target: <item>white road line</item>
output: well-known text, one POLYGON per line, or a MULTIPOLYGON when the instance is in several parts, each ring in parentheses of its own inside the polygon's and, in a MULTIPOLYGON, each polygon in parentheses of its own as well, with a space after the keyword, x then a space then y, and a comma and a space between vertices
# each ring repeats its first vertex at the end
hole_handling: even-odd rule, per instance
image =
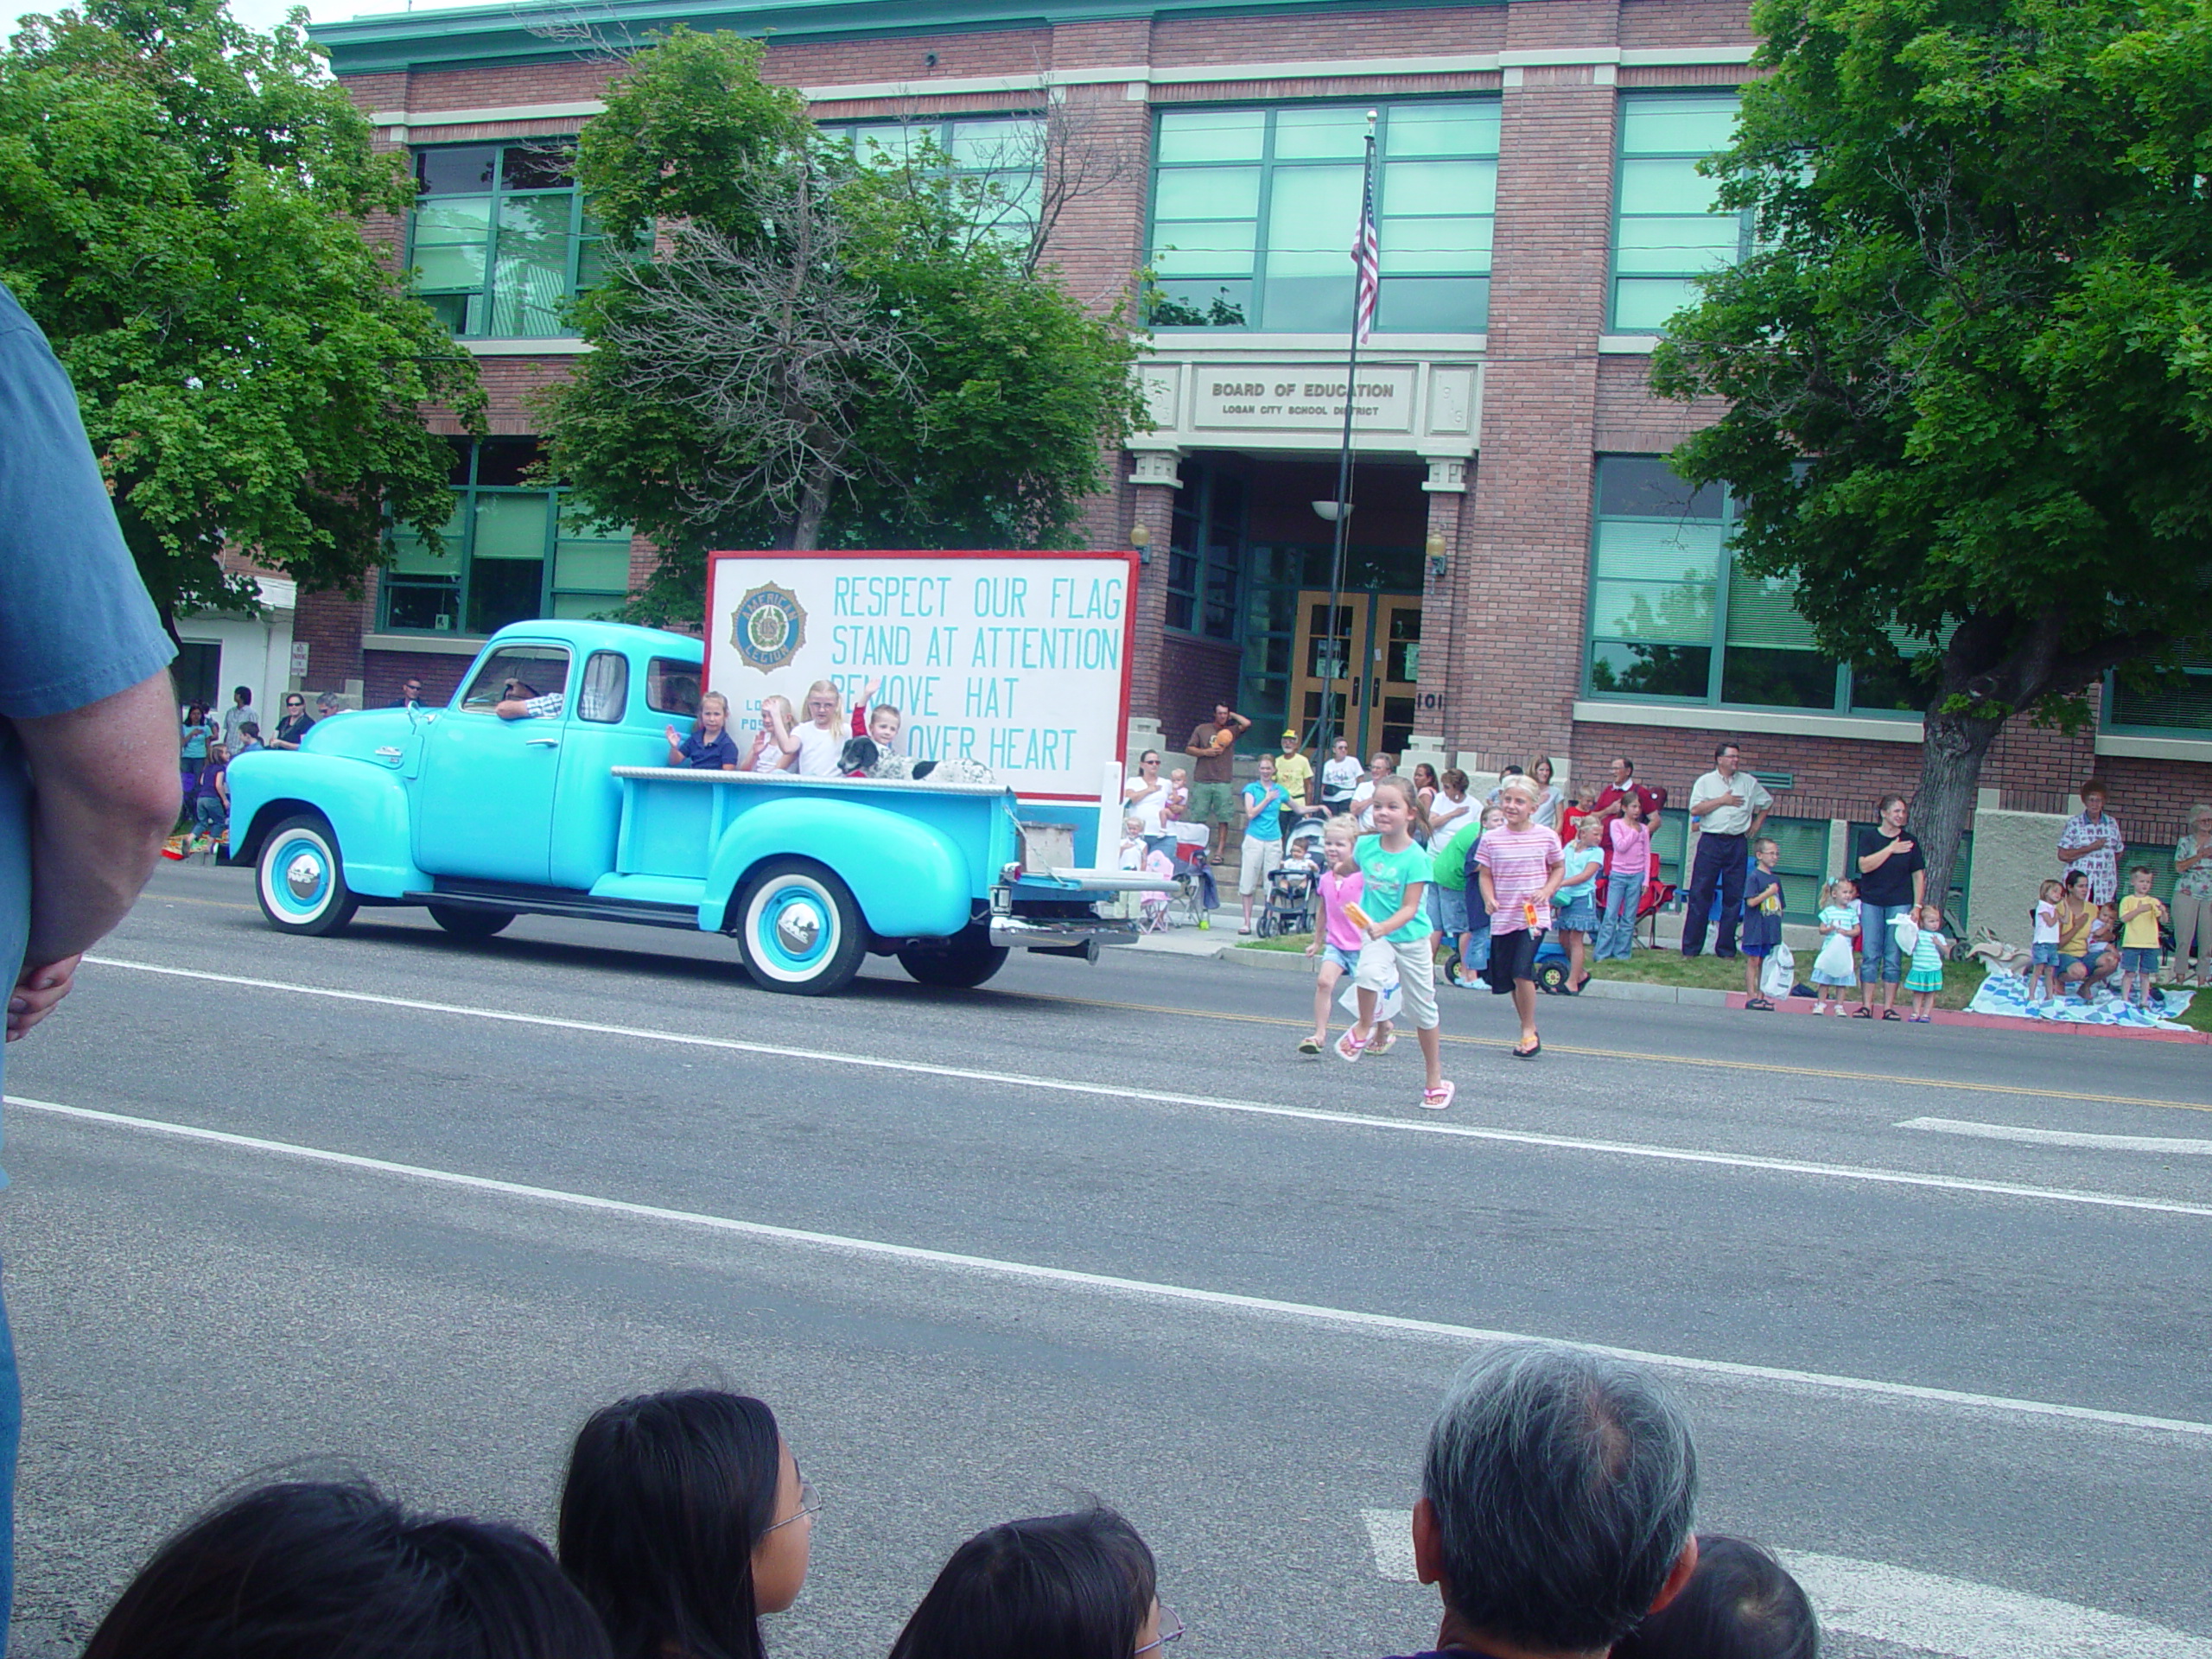
POLYGON ((1408 1583, 1419 1582, 1410 1532, 1411 1511, 1403 1510, 1365 1509, 1359 1511, 1369 1537, 1378 1574, 1387 1580, 1408 1583))
POLYGON ((2048 1659, 2057 1654, 2071 1659, 2212 1659, 2212 1640, 2076 1604, 1873 1562, 1809 1553, 1783 1552, 1780 1558, 1806 1589, 1825 1625, 1877 1640, 1968 1659, 2048 1659))
MULTIPOLYGON (((2212 1659, 2212 1640, 2077 1604, 1875 1562, 1813 1553, 1784 1551, 1778 1557, 1804 1587, 1825 1629, 1963 1659, 2049 1659, 2062 1653, 2070 1659, 2212 1659)), ((1395 1581, 1416 1583, 1408 1510, 1361 1510, 1379 1576, 1395 1581)))
POLYGON ((1898 1122, 1896 1128, 2018 1142, 2105 1150, 2144 1152, 2180 1155, 2212 1155, 2212 1139, 2164 1137, 2052 1130, 1925 1116, 1898 1122))
POLYGON ((1114 1101, 1128 1101, 1351 1127, 1379 1132, 1430 1135, 1578 1152, 2075 1205, 2212 1218, 2212 1205, 1865 1166, 1539 1134, 1425 1120, 1395 1119, 1229 1098, 810 1049, 348 990, 295 984, 99 957, 86 957, 88 963, 171 977, 462 1018, 747 1054, 802 1062, 1039 1090, 1114 1101))
MULTIPOLYGON (((594 1196, 67 1104, 8 1096, 7 1105, 84 1122, 631 1218, 670 1223, 741 1236, 981 1274, 1474 1345, 1558 1338, 1147 1281, 854 1237, 594 1196)), ((2212 1440, 2212 1422, 2160 1417, 1886 1381, 1576 1343, 1585 1350, 1675 1371, 2212 1440)))

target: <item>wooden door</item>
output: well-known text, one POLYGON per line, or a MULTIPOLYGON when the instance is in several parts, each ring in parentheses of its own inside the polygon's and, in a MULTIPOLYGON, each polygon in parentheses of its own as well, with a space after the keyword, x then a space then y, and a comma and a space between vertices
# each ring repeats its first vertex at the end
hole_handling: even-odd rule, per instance
POLYGON ((1421 599, 1414 595, 1340 593, 1332 624, 1326 590, 1306 590, 1300 594, 1290 708, 1303 733, 1310 734, 1322 716, 1325 687, 1329 696, 1329 729, 1349 739, 1353 753, 1363 760, 1378 748, 1401 754, 1414 725, 1420 651, 1421 599))

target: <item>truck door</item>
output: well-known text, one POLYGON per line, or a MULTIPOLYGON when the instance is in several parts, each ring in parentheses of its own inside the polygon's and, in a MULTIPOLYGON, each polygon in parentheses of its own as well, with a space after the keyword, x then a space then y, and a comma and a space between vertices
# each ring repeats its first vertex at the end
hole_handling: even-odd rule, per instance
POLYGON ((423 773, 415 789, 416 862, 429 874, 542 885, 549 881, 554 804, 562 748, 569 727, 569 652, 558 644, 518 641, 489 653, 454 706, 424 733, 423 773), (538 712, 510 720, 495 712, 502 703, 534 702, 538 712))

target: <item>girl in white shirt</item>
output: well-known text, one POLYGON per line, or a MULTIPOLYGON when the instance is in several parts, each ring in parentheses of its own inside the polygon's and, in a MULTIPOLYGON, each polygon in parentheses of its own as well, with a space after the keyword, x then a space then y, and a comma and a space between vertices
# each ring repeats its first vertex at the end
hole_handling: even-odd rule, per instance
POLYGON ((2060 994, 2057 976, 2057 950, 2059 931, 2058 908, 2065 890, 2057 879, 2047 879, 2041 884, 2038 900, 2032 912, 2031 965, 2029 999, 2031 1003, 2048 998, 2055 1000, 2060 994))
POLYGON ((843 726, 841 696, 833 682, 824 679, 815 682, 809 689, 805 704, 806 721, 797 728, 794 734, 798 744, 796 770, 801 776, 835 777, 840 774, 842 751, 847 740, 843 726))

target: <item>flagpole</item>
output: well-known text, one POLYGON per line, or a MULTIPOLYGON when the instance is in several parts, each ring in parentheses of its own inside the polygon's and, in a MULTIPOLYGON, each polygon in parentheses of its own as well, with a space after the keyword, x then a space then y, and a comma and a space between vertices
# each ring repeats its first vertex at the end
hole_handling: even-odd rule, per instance
MULTIPOLYGON (((1370 283, 1374 280, 1364 260, 1372 234, 1372 195, 1377 115, 1372 109, 1366 113, 1361 218, 1352 255, 1355 266, 1355 306, 1348 346, 1344 410, 1335 498, 1331 584, 1326 620, 1330 639, 1333 645, 1348 544, 1353 419, 1359 346, 1372 313, 1364 308, 1370 283)), ((1316 760, 1325 766, 1330 756, 1332 714, 1337 658, 1332 651, 1329 660, 1331 671, 1325 680, 1316 760)), ((1344 637, 1344 664, 1350 669, 1352 645, 1349 624, 1344 637)), ((1344 711, 1349 722, 1350 701, 1344 711)))

